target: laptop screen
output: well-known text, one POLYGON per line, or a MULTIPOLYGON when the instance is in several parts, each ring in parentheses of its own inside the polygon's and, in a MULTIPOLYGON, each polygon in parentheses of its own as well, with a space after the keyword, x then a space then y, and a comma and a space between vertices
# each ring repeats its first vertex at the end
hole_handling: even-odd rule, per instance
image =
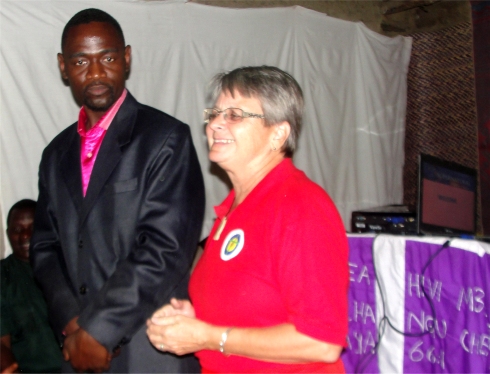
POLYGON ((446 161, 426 154, 421 154, 419 160, 418 208, 418 232, 425 234, 447 235, 460 234, 474 235, 476 231, 476 210, 477 174, 476 170, 451 162, 446 161))

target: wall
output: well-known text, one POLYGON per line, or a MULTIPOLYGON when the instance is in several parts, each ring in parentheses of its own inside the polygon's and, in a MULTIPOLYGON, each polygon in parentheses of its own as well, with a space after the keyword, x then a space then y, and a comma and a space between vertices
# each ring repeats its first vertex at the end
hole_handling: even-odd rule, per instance
POLYGON ((243 8, 252 7, 274 7, 293 6, 297 5, 324 13, 332 17, 356 22, 360 21, 374 31, 388 36, 403 35, 408 35, 418 32, 435 31, 471 20, 471 10, 469 1, 359 1, 299 0, 275 0, 271 1, 261 0, 189 0, 197 3, 225 7, 243 8), (396 13, 384 15, 389 9, 396 13), (419 4, 430 4, 425 6, 416 6, 419 4))
MULTIPOLYGON (((473 41, 471 35, 471 24, 472 20, 471 5, 469 1, 436 0, 406 1, 339 1, 317 0, 310 1, 280 0, 269 1, 263 0, 190 0, 198 3, 216 6, 241 8, 254 7, 263 7, 300 6, 324 13, 333 17, 355 22, 361 21, 370 29, 386 36, 407 35, 414 36, 414 48, 423 53, 424 49, 423 41, 439 43, 439 50, 449 49, 453 56, 458 62, 458 70, 464 69, 464 73, 453 74, 456 69, 448 69, 444 66, 443 73, 445 82, 439 82, 440 74, 432 68, 430 80, 431 85, 447 84, 450 91, 457 91, 462 88, 450 83, 458 80, 467 94, 465 100, 460 100, 461 96, 453 95, 453 101, 443 101, 439 106, 441 113, 451 113, 458 107, 469 104, 467 113, 461 113, 456 120, 452 119, 452 126, 443 130, 458 141, 456 154, 444 142, 420 138, 415 147, 413 141, 418 133, 436 133, 443 128, 432 119, 426 116, 423 122, 418 121, 420 107, 407 106, 407 131, 406 152, 404 175, 404 204, 414 208, 416 203, 417 155, 421 150, 442 158, 458 162, 470 167, 478 168, 478 156, 476 107, 474 85, 473 41), (459 43, 459 50, 453 51, 453 45, 443 45, 461 37, 460 29, 467 30, 464 43, 459 43), (464 135, 465 141, 461 140, 460 134, 464 135), (437 152, 430 151, 437 148, 437 152)), ((479 192, 477 214, 478 233, 483 234, 485 224, 481 217, 489 217, 490 209, 485 204, 481 210, 479 192)), ((417 92, 420 86, 414 80, 408 88, 410 97, 427 95, 427 92, 417 92)), ((425 69, 411 64, 411 76, 415 77, 420 73, 422 79, 425 69)), ((485 234, 490 235, 489 229, 485 229, 485 234)), ((424 58, 431 57, 430 51, 424 58)), ((452 65, 450 61, 442 65, 452 65)), ((445 96, 443 91, 439 96, 445 96)))

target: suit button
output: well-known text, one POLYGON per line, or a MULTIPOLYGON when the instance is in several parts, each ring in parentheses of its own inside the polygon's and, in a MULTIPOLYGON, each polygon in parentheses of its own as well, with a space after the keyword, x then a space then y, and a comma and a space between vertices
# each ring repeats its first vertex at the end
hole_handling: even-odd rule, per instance
POLYGON ((83 246, 83 240, 80 239, 78 245, 79 248, 82 248, 83 246))
POLYGON ((79 291, 80 294, 82 295, 86 294, 87 290, 87 289, 85 285, 81 285, 83 286, 80 286, 79 291))

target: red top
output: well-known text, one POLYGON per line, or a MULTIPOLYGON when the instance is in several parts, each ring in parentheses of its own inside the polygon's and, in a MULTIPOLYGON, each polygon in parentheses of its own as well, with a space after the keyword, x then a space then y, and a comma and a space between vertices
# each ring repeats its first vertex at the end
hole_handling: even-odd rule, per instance
MULTIPOLYGON (((298 331, 316 339, 345 346, 347 332, 348 247, 344 226, 332 201, 323 189, 308 179, 304 173, 295 168, 290 159, 286 159, 262 180, 247 197, 229 216, 219 240, 213 240, 214 233, 233 202, 234 191, 215 209, 218 217, 207 241, 204 252, 191 278, 190 294, 197 318, 217 326, 256 327, 272 326, 284 323, 293 323, 298 331)), ((196 353, 205 372, 344 372, 340 359, 337 363, 281 364, 261 361, 233 355, 226 357, 218 351, 205 350, 196 353)))

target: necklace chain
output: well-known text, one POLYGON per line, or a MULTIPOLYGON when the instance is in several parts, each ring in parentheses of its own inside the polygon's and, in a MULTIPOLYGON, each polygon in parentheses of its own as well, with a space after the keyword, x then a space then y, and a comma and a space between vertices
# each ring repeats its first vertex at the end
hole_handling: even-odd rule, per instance
POLYGON ((221 221, 221 222, 218 228, 213 237, 213 240, 219 240, 220 236, 224 229, 226 225, 228 217, 228 216, 231 212, 235 201, 234 199, 228 211, 221 221))

